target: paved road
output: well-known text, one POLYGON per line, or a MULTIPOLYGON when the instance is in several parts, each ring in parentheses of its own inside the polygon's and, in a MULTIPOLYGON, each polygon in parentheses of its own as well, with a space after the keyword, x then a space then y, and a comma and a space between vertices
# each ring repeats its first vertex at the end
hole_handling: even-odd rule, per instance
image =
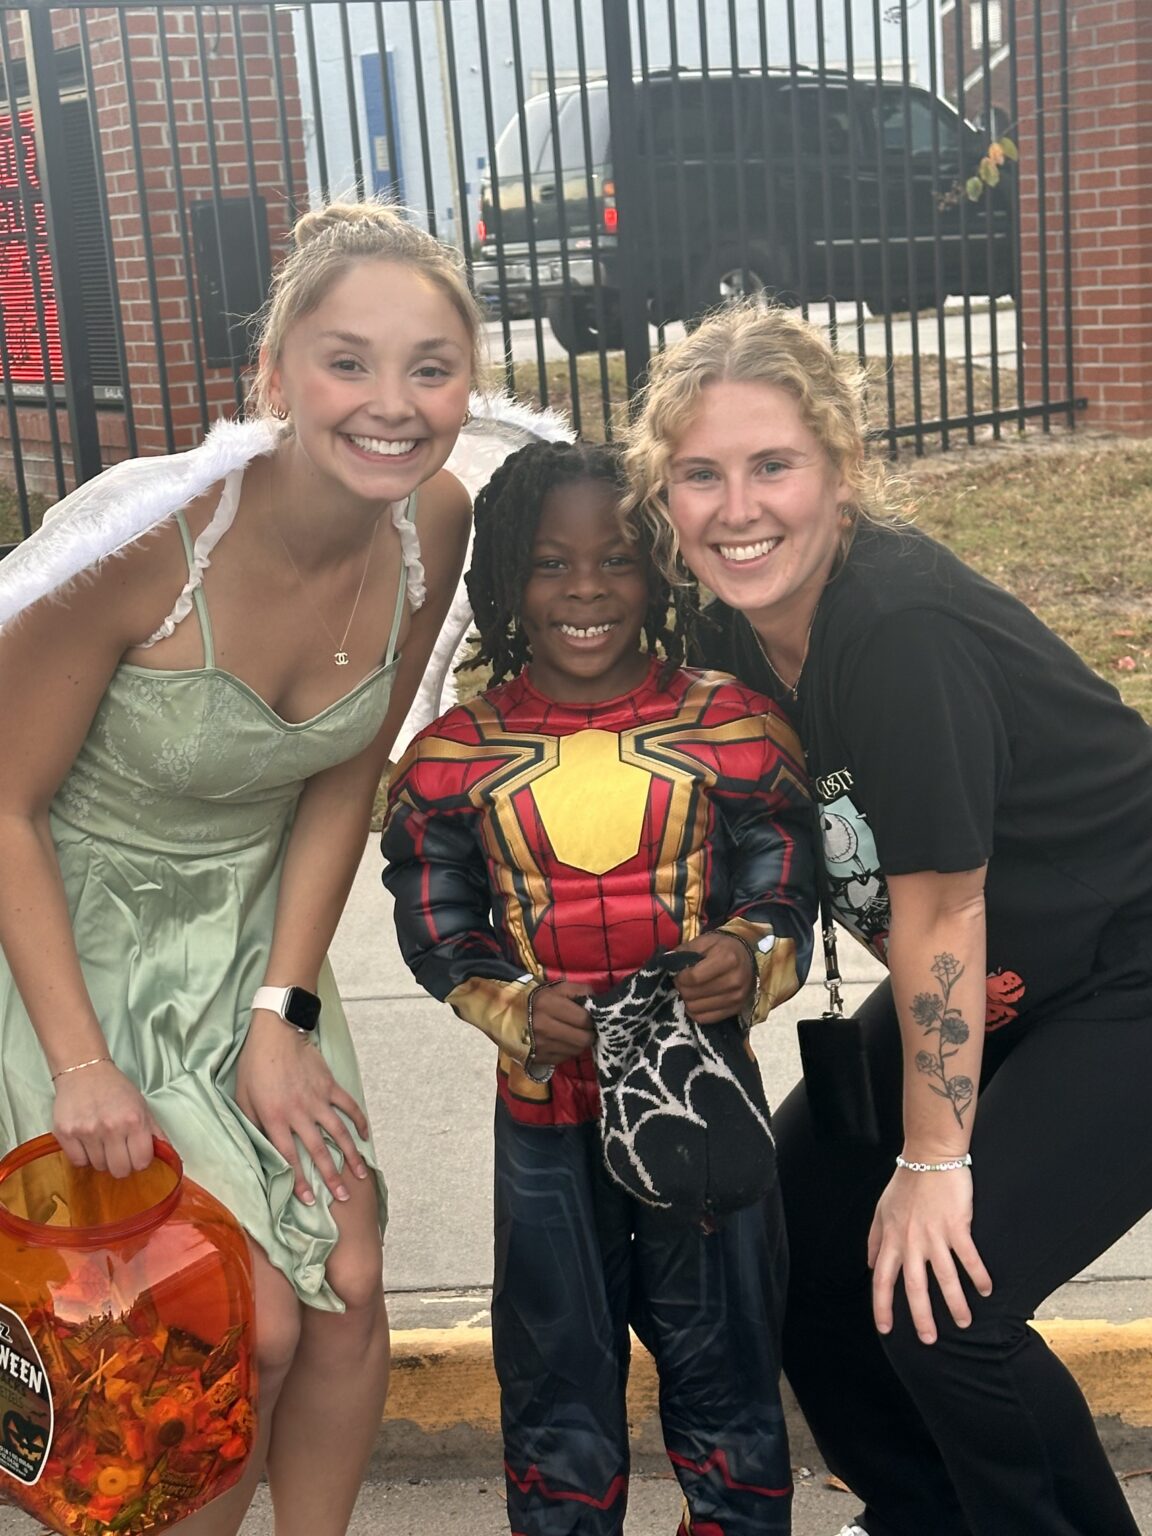
MULTIPOLYGON (((997 311, 997 348, 1001 368, 1016 368, 1016 314, 1014 305, 1002 299, 997 311)), ((962 360, 967 350, 963 308, 950 299, 944 310, 944 351, 948 359, 962 360)), ((987 366, 991 352, 991 328, 986 299, 978 302, 970 318, 973 361, 987 366)), ((536 324, 532 319, 511 321, 513 361, 534 362, 537 356, 536 324)), ((924 311, 918 318, 915 326, 917 347, 926 355, 940 352, 936 311, 924 311)), ((886 351, 885 325, 882 317, 871 317, 865 309, 864 344, 868 356, 884 356, 886 351)), ((913 322, 907 316, 892 321, 892 354, 909 356, 913 350, 913 322)), ((842 346, 855 346, 855 306, 838 306, 842 346)), ((567 355, 553 336, 547 320, 540 321, 545 360, 565 360, 567 355)), ((503 333, 499 323, 487 326, 492 360, 500 360, 503 352, 503 333)), ((820 325, 829 319, 826 305, 813 305, 809 316, 820 325)), ((683 327, 675 323, 665 330, 669 343, 683 336, 683 327)), ((657 330, 650 328, 650 345, 654 351, 659 343, 657 330)))
MULTIPOLYGON (((365 1485, 350 1530, 350 1536, 507 1536, 508 1528, 502 1485, 493 1467, 493 1478, 418 1480, 414 1482, 371 1481, 365 1485)), ((793 1536, 833 1536, 859 1509, 849 1494, 829 1487, 823 1468, 797 1479, 793 1510, 793 1536)), ((632 1478, 626 1536, 672 1536, 680 1517, 681 1501, 671 1472, 632 1478)), ((1142 1536, 1152 1536, 1152 1475, 1133 1477, 1125 1486, 1142 1536)), ((263 1489, 242 1529, 242 1536, 272 1536, 269 1499, 263 1489)), ((0 1536, 32 1536, 28 1531, 7 1530, 0 1515, 0 1536)))
MULTIPOLYGON (((399 1481, 370 1477, 364 1486, 349 1530, 350 1536, 509 1536, 502 1482, 495 1461, 489 1476, 453 1477, 449 1458, 445 1459, 444 1476, 399 1481)), ((852 1496, 828 1486, 826 1473, 819 1468, 797 1476, 793 1513, 793 1536, 833 1536, 858 1510, 852 1496)), ((681 1502, 671 1473, 633 1476, 626 1536, 672 1536, 680 1516, 681 1502)), ((1135 1475, 1124 1485, 1142 1536, 1152 1536, 1152 1476, 1135 1475)), ((240 1536, 273 1536, 271 1506, 266 1488, 260 1488, 240 1536)), ((30 1519, 14 1511, 0 1510, 0 1536, 37 1536, 37 1528, 30 1519)))

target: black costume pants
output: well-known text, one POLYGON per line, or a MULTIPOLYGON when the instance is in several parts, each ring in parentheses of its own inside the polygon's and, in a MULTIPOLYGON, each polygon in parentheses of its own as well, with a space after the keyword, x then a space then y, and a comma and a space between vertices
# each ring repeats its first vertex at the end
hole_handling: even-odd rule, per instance
POLYGON ((613 1183, 603 1168, 596 1123, 555 1127, 519 1124, 498 1100, 495 1121, 495 1272, 492 1311, 494 1358, 500 1383, 510 1526, 519 1536, 617 1536, 622 1531, 628 1491, 629 1449, 625 1400, 630 1324, 655 1357, 660 1383, 660 1411, 665 1444, 690 1510, 693 1536, 785 1536, 790 1529, 791 1481, 786 1432, 779 1395, 779 1333, 787 1264, 778 1191, 707 1232, 639 1204, 613 1183))
POLYGON ((966 1284, 973 1315, 971 1327, 958 1329, 936 1291, 937 1343, 928 1346, 916 1339, 901 1286, 897 1289, 894 1331, 883 1339, 872 1325, 866 1241, 876 1202, 890 1177, 900 1142, 901 1042, 887 982, 863 1007, 882 1129, 881 1147, 837 1145, 813 1139, 802 1085, 780 1106, 776 1126, 791 1256, 791 1276, 784 1349, 785 1369, 828 1465, 866 1502, 862 1522, 871 1536, 1138 1536, 1137 1527, 1100 1445, 1089 1410, 1074 1380, 1027 1320, 1050 1293, 1087 1266, 1152 1208, 1152 1139, 1148 1126, 1149 1085, 1152 1081, 1152 1018, 1049 1018, 1030 1032, 1013 1025, 987 1037, 983 1086, 973 1133, 974 1239, 995 1287, 985 1300, 966 1284))

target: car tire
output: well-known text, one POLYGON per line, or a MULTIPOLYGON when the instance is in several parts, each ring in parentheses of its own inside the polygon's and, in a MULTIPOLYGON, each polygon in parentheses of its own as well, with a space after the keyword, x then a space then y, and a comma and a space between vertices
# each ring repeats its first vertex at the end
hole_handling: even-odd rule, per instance
POLYGON ((753 295, 762 295, 789 308, 799 302, 792 290, 791 272, 785 258, 768 244, 757 244, 749 247, 745 256, 738 247, 727 247, 706 258, 698 276, 692 309, 695 324, 706 314, 727 303, 753 295))
POLYGON ((617 296, 606 292, 602 294, 602 310, 604 322, 603 336, 597 326, 596 303, 590 296, 563 296, 547 300, 546 312, 554 337, 566 351, 575 355, 598 352, 602 344, 606 350, 618 350, 623 344, 623 332, 617 296))

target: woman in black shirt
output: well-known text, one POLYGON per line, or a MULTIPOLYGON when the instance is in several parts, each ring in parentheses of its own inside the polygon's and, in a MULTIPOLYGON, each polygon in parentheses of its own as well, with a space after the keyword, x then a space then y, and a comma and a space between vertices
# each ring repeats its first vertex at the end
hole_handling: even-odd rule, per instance
POLYGON ((885 517, 880 472, 866 462, 861 372, 807 323, 779 311, 747 307, 721 312, 658 359, 627 452, 634 494, 715 601, 703 625, 702 660, 779 699, 798 725, 818 799, 830 896, 838 920, 889 967, 890 976, 862 1009, 882 1132, 877 1147, 816 1140, 801 1085, 776 1118, 793 1265, 784 1365, 828 1463, 866 1503, 854 1531, 879 1536, 1135 1536, 1138 1532, 1075 1383, 1027 1321, 1046 1296, 1092 1261, 1152 1207, 1152 1140, 1147 1131, 1147 1084, 1152 1078, 1152 731, 1025 607, 920 532, 885 517))

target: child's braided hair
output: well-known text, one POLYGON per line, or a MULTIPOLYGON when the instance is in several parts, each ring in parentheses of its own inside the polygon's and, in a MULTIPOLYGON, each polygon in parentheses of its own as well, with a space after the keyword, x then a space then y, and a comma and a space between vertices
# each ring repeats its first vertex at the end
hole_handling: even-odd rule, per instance
MULTIPOLYGON (((471 565, 465 580, 479 636, 478 649, 461 667, 491 666, 493 685, 517 674, 530 659, 530 647, 520 622, 521 595, 531 573, 534 540, 546 495, 554 487, 584 480, 607 483, 623 496, 626 486, 617 447, 579 441, 572 443, 535 442, 510 455, 475 499, 475 532, 471 565)), ((621 517, 625 534, 640 545, 648 565, 649 601, 643 632, 649 651, 663 650, 668 673, 685 663, 696 596, 695 584, 687 576, 675 583, 669 582, 652 560, 652 534, 643 519, 621 517)))

